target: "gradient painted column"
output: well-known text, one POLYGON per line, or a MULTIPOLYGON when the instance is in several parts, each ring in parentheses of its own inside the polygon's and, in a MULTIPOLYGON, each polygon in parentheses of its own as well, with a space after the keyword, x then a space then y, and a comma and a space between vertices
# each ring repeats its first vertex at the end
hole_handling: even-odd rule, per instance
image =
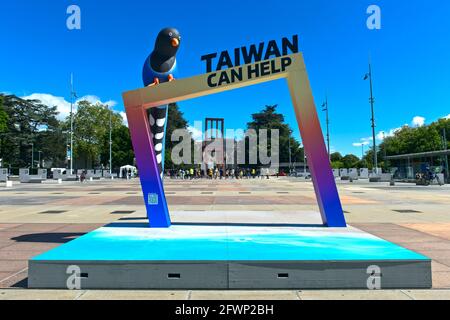
POLYGON ((147 112, 142 106, 136 107, 125 107, 134 150, 138 168, 148 218, 151 228, 165 228, 170 227, 171 223, 163 186, 157 163, 152 140, 147 112))
POLYGON ((298 123, 313 182, 318 203, 324 224, 330 227, 346 227, 346 223, 334 176, 332 172, 331 166, 316 109, 309 81, 302 58, 298 63, 297 70, 290 72, 287 80, 291 94, 298 123))

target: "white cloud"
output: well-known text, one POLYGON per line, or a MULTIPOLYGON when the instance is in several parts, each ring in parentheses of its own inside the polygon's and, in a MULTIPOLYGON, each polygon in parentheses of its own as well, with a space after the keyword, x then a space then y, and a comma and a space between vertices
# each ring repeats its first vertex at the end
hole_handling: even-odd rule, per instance
POLYGON ((77 99, 77 103, 81 101, 87 101, 92 104, 97 104, 97 103, 106 105, 110 107, 113 107, 117 105, 117 102, 112 100, 109 100, 105 102, 101 101, 102 100, 98 97, 94 95, 87 95, 77 99))
POLYGON ((369 145, 369 142, 367 141, 363 141, 361 142, 357 142, 353 143, 354 148, 355 147, 359 147, 369 145))
POLYGON ((63 97, 59 97, 48 94, 39 93, 35 93, 28 96, 22 97, 22 99, 33 100, 40 100, 42 104, 43 104, 50 107, 56 106, 59 113, 58 118, 58 119, 62 120, 66 118, 66 117, 70 115, 70 102, 66 101, 63 97))
MULTIPOLYGON (((70 102, 65 100, 65 98, 43 93, 34 93, 28 96, 21 97, 22 99, 33 100, 40 100, 42 104, 51 107, 56 106, 59 113, 58 118, 59 120, 63 120, 70 115, 70 102)), ((96 96, 92 95, 86 95, 76 100, 76 102, 73 107, 73 111, 76 112, 76 103, 85 100, 93 104, 98 103, 108 105, 109 107, 113 107, 117 105, 117 102, 111 100, 104 102, 100 101, 102 100, 96 96)))
POLYGON ((443 119, 450 120, 450 114, 446 115, 448 116, 443 117, 443 119))
MULTIPOLYGON (((390 130, 386 132, 387 131, 380 131, 377 135, 377 140, 382 141, 385 139, 385 138, 394 136, 396 132, 402 129, 404 127, 397 127, 399 128, 390 129, 390 130)), ((404 126, 408 126, 406 123, 404 126)))
MULTIPOLYGON (((405 124, 401 127, 399 127, 391 129, 387 131, 380 131, 376 136, 376 137, 378 141, 383 141, 385 138, 394 136, 396 132, 400 130, 405 127, 406 127, 410 126, 407 124, 405 124)), ((416 116, 411 120, 411 125, 414 127, 420 127, 424 125, 425 125, 425 118, 420 116, 416 116)))
POLYGON ((193 137, 194 141, 203 141, 203 134, 202 130, 199 130, 199 129, 195 127, 190 126, 189 125, 188 130, 192 135, 192 139, 193 137))
POLYGON ((361 138, 360 140, 363 142, 368 144, 369 142, 373 141, 373 137, 369 137, 365 138, 361 138))
POLYGON ((420 127, 424 125, 425 124, 425 120, 427 120, 423 117, 419 116, 415 116, 412 120, 412 126, 415 127, 420 127))
POLYGON ((125 112, 120 112, 120 114, 123 120, 124 125, 128 127, 128 122, 127 117, 125 112))

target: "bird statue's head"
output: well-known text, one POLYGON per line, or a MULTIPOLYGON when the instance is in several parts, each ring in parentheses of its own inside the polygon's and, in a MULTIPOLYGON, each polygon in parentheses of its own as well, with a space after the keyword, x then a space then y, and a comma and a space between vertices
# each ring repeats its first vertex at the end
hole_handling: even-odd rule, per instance
POLYGON ((175 57, 180 46, 181 38, 180 34, 178 30, 174 28, 166 28, 161 30, 157 37, 154 50, 158 55, 166 57, 175 57))

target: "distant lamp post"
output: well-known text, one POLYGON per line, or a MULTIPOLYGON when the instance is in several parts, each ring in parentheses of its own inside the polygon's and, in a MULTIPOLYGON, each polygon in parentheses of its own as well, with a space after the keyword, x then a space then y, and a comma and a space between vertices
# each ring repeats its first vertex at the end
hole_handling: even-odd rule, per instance
POLYGON ((322 105, 322 112, 323 110, 326 114, 326 128, 327 134, 326 132, 327 142, 327 147, 328 157, 331 162, 330 149, 330 143, 329 124, 329 114, 328 103, 328 99, 327 96, 325 101, 322 105))
POLYGON ((74 98, 77 98, 77 94, 74 90, 73 79, 73 74, 71 74, 71 83, 70 102, 70 174, 73 174, 73 138, 74 134, 73 121, 73 113, 74 98))
POLYGON ((304 173, 306 178, 307 169, 306 171, 307 162, 307 158, 305 152, 304 155, 304 173))
MULTIPOLYGON (((449 170, 448 155, 446 154, 444 155, 445 167, 445 174, 444 179, 448 180, 449 178, 449 170)), ((443 150, 447 151, 447 142, 446 129, 444 128, 442 129, 443 133, 443 150)))
POLYGON ((292 169, 292 165, 291 148, 291 139, 292 131, 290 128, 289 131, 288 145, 289 151, 289 172, 290 174, 292 169))
POLYGON ((384 164, 384 168, 386 171, 388 167, 387 166, 387 153, 385 139, 386 139, 386 135, 384 131, 382 132, 383 146, 383 158, 384 164))
POLYGON ((112 115, 113 111, 111 110, 112 108, 112 106, 110 110, 108 107, 109 113, 109 167, 110 175, 112 175, 112 115))
POLYGON ((303 147, 304 159, 304 165, 303 163, 304 171, 303 169, 305 177, 306 177, 306 163, 307 159, 304 146, 301 142, 300 148, 301 147, 303 147))
POLYGON ((366 142, 362 142, 360 143, 356 143, 355 142, 354 147, 361 147, 361 160, 363 160, 364 156, 364 147, 370 143, 366 142))
POLYGON ((40 170, 41 166, 41 157, 42 151, 38 151, 38 167, 40 170))
POLYGON ((34 167, 34 143, 32 143, 30 144, 32 148, 31 155, 31 169, 35 168, 34 167))
POLYGON ((377 171, 378 167, 378 162, 376 148, 376 142, 375 129, 376 127, 375 122, 374 107, 374 103, 375 101, 373 95, 372 71, 370 59, 369 60, 369 72, 364 76, 364 80, 369 80, 370 88, 370 99, 369 99, 371 107, 371 124, 372 128, 373 144, 373 157, 375 172, 378 173, 377 171))

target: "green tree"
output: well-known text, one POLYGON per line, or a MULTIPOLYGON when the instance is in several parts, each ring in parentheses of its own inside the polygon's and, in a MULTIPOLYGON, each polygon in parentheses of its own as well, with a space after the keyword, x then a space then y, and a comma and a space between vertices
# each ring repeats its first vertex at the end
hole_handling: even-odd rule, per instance
POLYGON ((332 168, 335 169, 339 169, 344 168, 344 163, 341 161, 335 160, 337 161, 332 161, 331 164, 332 168))
MULTIPOLYGON (((110 114, 111 116, 112 130, 115 130, 122 125, 123 120, 120 115, 111 111, 108 106, 99 103, 93 104, 87 101, 80 101, 75 115, 73 120, 74 126, 74 156, 86 169, 90 167, 97 167, 101 166, 106 167, 109 165, 109 142, 110 114)), ((65 128, 70 128, 70 119, 66 119, 65 128)))
POLYGON ((48 160, 52 164, 64 161, 65 147, 65 143, 57 117, 58 113, 56 107, 49 107, 36 100, 25 100, 13 95, 1 95, 3 110, 6 113, 7 125, 6 133, 2 134, 1 155, 5 164, 14 167, 26 167, 31 165, 32 151, 35 150, 34 158, 36 162, 38 158, 37 154, 41 151, 42 160, 48 160))
POLYGON ((352 154, 349 154, 345 156, 341 160, 344 166, 344 168, 352 168, 357 167, 357 165, 360 159, 356 156, 352 154))
MULTIPOLYGON (((303 150, 300 146, 300 144, 292 135, 292 131, 288 124, 286 123, 283 115, 276 112, 278 105, 266 105, 264 109, 260 112, 252 115, 252 121, 247 124, 248 129, 253 129, 258 133, 262 129, 268 129, 268 149, 270 155, 271 143, 270 139, 271 135, 271 131, 275 129, 279 131, 279 159, 280 163, 289 163, 289 142, 290 140, 291 161, 302 161, 304 157, 303 150)), ((247 147, 247 160, 248 158, 248 143, 246 143, 247 147)), ((260 135, 258 134, 258 146, 259 144, 260 135)))
POLYGON ((3 105, 3 101, 4 99, 3 95, 0 95, 0 134, 3 133, 7 132, 8 128, 8 115, 4 109, 3 105))
POLYGON ((424 126, 415 128, 405 126, 394 134, 394 136, 386 138, 380 146, 380 152, 382 156, 385 151, 387 155, 393 155, 415 153, 439 150, 442 148, 442 139, 436 125, 432 125, 428 126, 424 126))
MULTIPOLYGON (((124 165, 133 165, 135 156, 133 149, 129 129, 124 124, 113 129, 112 134, 112 158, 113 168, 117 169, 124 165)), ((109 164, 109 149, 104 151, 102 158, 109 164), (107 153, 107 155, 104 154, 107 153)))
MULTIPOLYGON (((177 168, 179 167, 173 164, 172 157, 172 150, 177 143, 177 141, 173 142, 171 139, 173 132, 178 129, 183 129, 188 130, 188 121, 184 118, 184 114, 180 110, 177 104, 174 103, 169 105, 168 114, 168 120, 165 139, 165 168, 169 169, 170 168, 177 168)), ((191 138, 191 146, 193 145, 193 141, 191 138)), ((193 154, 192 157, 193 160, 193 154)))
POLYGON ((339 161, 341 161, 343 157, 341 154, 342 153, 336 152, 332 153, 331 153, 330 157, 332 162, 339 161))

